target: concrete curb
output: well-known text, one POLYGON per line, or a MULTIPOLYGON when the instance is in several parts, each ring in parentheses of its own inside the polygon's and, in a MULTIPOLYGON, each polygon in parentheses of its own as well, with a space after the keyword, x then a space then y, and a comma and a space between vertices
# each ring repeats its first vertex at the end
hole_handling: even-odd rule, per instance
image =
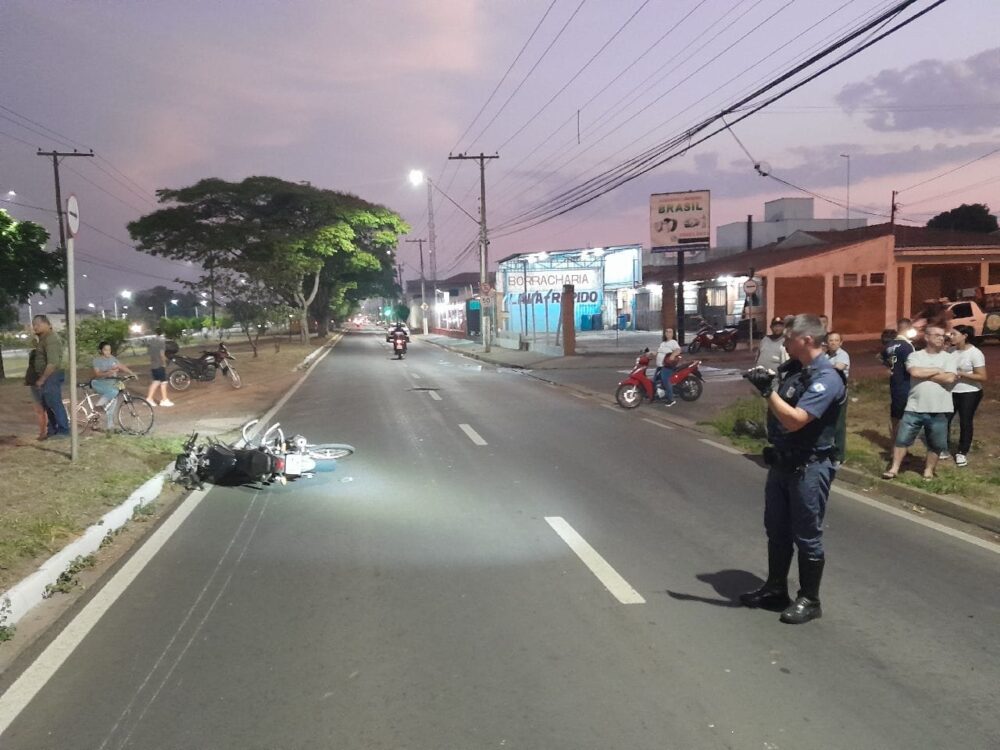
MULTIPOLYGON (((848 467, 844 467, 837 471, 837 480, 864 489, 874 490, 878 494, 902 501, 918 508, 926 508, 945 516, 986 529, 995 533, 1000 533, 1000 513, 976 506, 959 499, 935 494, 913 487, 880 479, 848 467)), ((667 414, 659 414, 658 418, 675 426, 693 430, 712 437, 717 440, 726 440, 725 436, 719 435, 713 430, 707 430, 697 423, 686 418, 667 414)), ((604 393, 597 393, 587 389, 554 381, 533 370, 530 377, 607 403, 616 403, 604 393)), ((515 369, 530 369, 523 366, 499 362, 476 353, 466 352, 434 341, 429 343, 462 355, 500 366, 515 369)), ((871 499, 885 501, 889 499, 875 495, 871 499)), ((742 450, 745 455, 751 455, 742 450)))
MULTIPOLYGON (((97 551, 106 535, 123 527, 132 517, 135 509, 155 501, 160 495, 173 467, 171 463, 135 490, 125 502, 108 512, 96 523, 90 526, 75 540, 41 564, 37 570, 0 595, 0 626, 15 626, 29 611, 44 600, 47 586, 56 582, 59 577, 77 557, 89 555, 97 551)), ((298 388, 319 362, 343 338, 341 333, 335 340, 331 340, 308 355, 294 370, 307 369, 297 383, 262 416, 260 424, 265 424, 298 388)))

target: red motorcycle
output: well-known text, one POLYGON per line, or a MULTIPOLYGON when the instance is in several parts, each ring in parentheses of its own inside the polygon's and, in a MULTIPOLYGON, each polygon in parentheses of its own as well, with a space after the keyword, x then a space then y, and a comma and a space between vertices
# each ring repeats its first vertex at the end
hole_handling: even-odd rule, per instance
POLYGON ((392 331, 392 346, 397 359, 404 359, 407 349, 408 336, 401 330, 392 331))
POLYGON ((739 329, 733 326, 727 326, 718 330, 702 319, 694 338, 688 346, 688 353, 695 353, 704 348, 709 350, 716 349, 721 349, 728 352, 734 351, 738 343, 739 329))
MULTIPOLYGON (((648 349, 639 354, 631 373, 619 383, 615 396, 619 405, 628 409, 635 408, 641 404, 644 398, 652 402, 658 400, 653 382, 647 375, 651 356, 648 349)), ((695 360, 676 369, 669 379, 676 393, 682 400, 692 402, 697 400, 703 393, 703 378, 699 369, 701 361, 695 360)))

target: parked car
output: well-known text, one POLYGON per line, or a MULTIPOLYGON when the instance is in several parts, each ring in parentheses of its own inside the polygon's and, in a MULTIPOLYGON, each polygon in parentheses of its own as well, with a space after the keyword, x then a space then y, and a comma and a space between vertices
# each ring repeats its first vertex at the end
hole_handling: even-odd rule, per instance
POLYGON ((929 320, 940 321, 950 326, 965 325, 972 327, 977 342, 990 338, 1000 339, 1000 284, 959 291, 962 298, 954 301, 947 298, 927 302, 926 306, 913 321, 913 330, 907 335, 917 342, 922 342, 924 329, 929 320))

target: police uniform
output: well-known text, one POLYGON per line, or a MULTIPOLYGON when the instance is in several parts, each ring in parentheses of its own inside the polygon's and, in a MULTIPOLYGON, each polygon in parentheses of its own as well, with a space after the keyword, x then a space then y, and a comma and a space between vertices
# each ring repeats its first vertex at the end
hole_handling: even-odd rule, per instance
POLYGON ((790 431, 769 411, 767 429, 770 446, 765 449, 765 460, 769 466, 765 490, 765 528, 768 540, 769 579, 762 588, 741 596, 741 600, 746 606, 783 609, 781 620, 798 624, 821 616, 818 593, 825 556, 822 541, 822 525, 831 484, 835 474, 833 462, 838 417, 846 395, 846 386, 843 376, 824 355, 805 367, 793 360, 779 368, 779 380, 774 392, 789 405, 804 409, 813 419, 798 431, 790 431), (798 548, 800 587, 797 600, 792 603, 787 594, 787 578, 795 548, 798 548))

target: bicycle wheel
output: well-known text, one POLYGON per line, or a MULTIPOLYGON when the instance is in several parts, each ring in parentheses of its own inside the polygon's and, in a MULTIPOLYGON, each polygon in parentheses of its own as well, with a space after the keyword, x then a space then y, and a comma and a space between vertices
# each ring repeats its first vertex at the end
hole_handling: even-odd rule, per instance
POLYGON ((77 433, 82 436, 88 431, 96 428, 99 418, 97 414, 89 411, 85 403, 79 403, 74 413, 74 420, 77 425, 77 433))
POLYGON ((120 427, 124 432, 136 435, 144 435, 151 430, 154 420, 154 411, 152 406, 144 397, 131 396, 126 399, 122 397, 117 409, 117 420, 120 427))
POLYGON ((331 460, 345 458, 354 454, 355 450, 353 446, 346 444, 329 443, 327 444, 307 444, 304 449, 308 456, 316 460, 331 460))

